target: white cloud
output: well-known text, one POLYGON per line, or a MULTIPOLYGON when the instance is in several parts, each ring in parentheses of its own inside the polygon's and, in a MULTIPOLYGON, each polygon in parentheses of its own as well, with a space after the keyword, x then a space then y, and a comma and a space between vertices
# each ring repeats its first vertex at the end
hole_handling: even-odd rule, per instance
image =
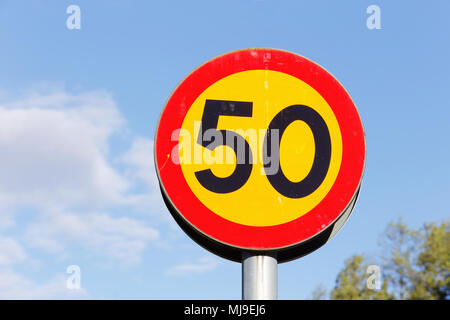
MULTIPOLYGON (((15 224, 14 213, 9 210, 8 208, 0 206, 0 232, 3 230, 13 227, 15 224)), ((2 202, 0 198, 0 203, 2 202)))
POLYGON ((58 88, 45 91, 33 91, 24 97, 12 99, 6 94, 0 96, 0 208, 0 232, 14 228, 16 237, 0 237, 0 298, 44 299, 77 297, 86 291, 71 291, 66 288, 64 275, 58 276, 46 283, 38 283, 13 269, 20 264, 36 261, 27 255, 24 248, 33 248, 34 255, 41 250, 58 258, 69 258, 73 248, 81 249, 85 257, 93 256, 105 261, 111 259, 122 264, 138 264, 150 243, 161 244, 159 231, 148 223, 142 212, 160 212, 163 207, 153 164, 153 140, 141 138, 130 140, 130 149, 121 156, 111 155, 111 140, 116 137, 122 137, 127 128, 124 120, 112 96, 105 91, 93 91, 74 94, 58 88))
POLYGON ((133 211, 152 208, 161 203, 153 166, 153 141, 139 137, 132 142, 130 150, 118 158, 125 167, 125 175, 114 167, 109 151, 112 137, 126 130, 124 119, 110 94, 103 91, 82 92, 77 94, 69 93, 59 88, 45 92, 34 91, 22 98, 0 102, 0 182, 0 221, 4 221, 0 227, 4 229, 14 225, 14 213, 26 211, 28 224, 24 235, 28 245, 51 252, 60 253, 71 245, 83 246, 89 250, 123 261, 138 262, 147 244, 160 238, 158 231, 144 222, 131 217, 133 211), (107 212, 126 207, 127 216, 117 217, 107 212), (145 185, 146 193, 132 192, 132 188, 138 182, 145 185))
POLYGON ((78 290, 67 290, 66 281, 67 276, 62 275, 58 275, 45 284, 39 284, 19 273, 13 270, 13 266, 20 263, 35 264, 27 255, 24 249, 15 239, 8 237, 0 238, 0 299, 43 299, 66 298, 76 298, 81 297, 87 294, 86 290, 82 289, 78 290))
POLYGON ((159 232, 144 222, 127 217, 114 218, 104 213, 94 213, 76 214, 64 212, 54 212, 41 217, 40 220, 29 225, 26 231, 25 238, 30 246, 43 249, 49 252, 61 252, 71 245, 81 245, 99 255, 114 258, 124 264, 129 264, 138 263, 143 252, 148 242, 157 240, 159 236, 159 232))
MULTIPOLYGON (((130 180, 137 184, 142 184, 145 186, 145 190, 139 194, 130 195, 127 197, 127 201, 134 204, 135 206, 145 210, 150 213, 157 214, 163 212, 165 206, 161 197, 159 185, 154 163, 154 144, 152 140, 143 138, 136 138, 133 142, 129 150, 119 157, 118 161, 126 166, 125 176, 130 180)), ((169 215, 166 215, 166 221, 169 215)))
POLYGON ((42 95, 34 94, 29 97, 10 102, 0 104, 0 170, 0 199, 4 204, 44 206, 101 205, 107 203, 118 203, 127 187, 127 181, 107 162, 108 148, 108 140, 113 133, 119 131, 123 120, 112 98, 105 92, 92 92, 75 95, 62 92, 42 95))
POLYGON ((157 181, 154 163, 154 144, 152 140, 142 138, 138 138, 133 141, 131 148, 120 158, 121 162, 129 165, 129 173, 133 178, 144 182, 153 188, 157 188, 157 181))
POLYGON ((0 269, 0 299, 65 299, 82 298, 87 295, 87 291, 81 287, 79 290, 68 290, 66 284, 66 277, 63 275, 58 275, 56 276, 48 282, 43 284, 39 284, 19 273, 18 273, 11 269, 6 268, 4 269, 0 269))
POLYGON ((211 257, 202 257, 195 263, 185 263, 170 267, 166 270, 166 274, 172 276, 182 276, 189 275, 200 274, 214 270, 218 265, 218 259, 211 257))
POLYGON ((12 265, 16 263, 21 262, 27 259, 27 255, 22 247, 17 241, 12 238, 6 237, 0 239, 0 266, 7 266, 12 265))

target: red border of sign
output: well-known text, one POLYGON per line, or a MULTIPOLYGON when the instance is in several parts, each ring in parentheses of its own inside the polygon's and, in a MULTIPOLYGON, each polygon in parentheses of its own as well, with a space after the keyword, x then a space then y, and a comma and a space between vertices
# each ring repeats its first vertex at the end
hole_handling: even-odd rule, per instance
POLYGON ((202 234, 227 245, 244 249, 261 250, 281 249, 298 244, 318 234, 338 219, 355 194, 362 178, 365 159, 365 139, 361 120, 352 99, 343 87, 333 76, 320 66, 301 56, 285 51, 273 49, 246 49, 233 52, 217 57, 201 66, 193 72, 178 86, 169 99, 161 115, 156 133, 155 148, 156 167, 162 189, 180 216, 191 226, 202 234), (340 127, 343 143, 342 163, 337 178, 330 191, 320 203, 309 212, 292 221, 278 225, 261 227, 238 224, 225 219, 214 213, 201 203, 191 190, 185 180, 180 166, 173 163, 168 157, 177 142, 171 140, 172 131, 181 127, 183 119, 196 98, 212 84, 225 77, 235 73, 248 70, 273 70, 291 75, 307 83, 322 95, 334 112, 340 127))

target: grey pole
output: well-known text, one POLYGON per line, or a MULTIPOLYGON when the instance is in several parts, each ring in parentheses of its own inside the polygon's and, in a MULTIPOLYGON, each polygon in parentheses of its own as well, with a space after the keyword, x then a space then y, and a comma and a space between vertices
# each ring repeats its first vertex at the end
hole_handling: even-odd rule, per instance
POLYGON ((242 300, 277 300, 277 268, 278 262, 275 254, 268 254, 262 255, 244 252, 242 256, 242 300))

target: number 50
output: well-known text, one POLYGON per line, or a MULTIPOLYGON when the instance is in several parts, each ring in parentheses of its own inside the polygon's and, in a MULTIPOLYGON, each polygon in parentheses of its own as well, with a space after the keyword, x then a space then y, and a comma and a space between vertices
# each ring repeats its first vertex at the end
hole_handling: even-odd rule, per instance
MULTIPOLYGON (((273 188, 283 195, 290 198, 299 198, 307 196, 316 190, 324 180, 329 167, 331 156, 331 141, 328 127, 320 114, 310 107, 303 105, 292 105, 283 109, 273 118, 268 127, 264 139, 263 159, 266 176, 273 188), (274 174, 268 173, 268 158, 274 156, 279 158, 279 154, 270 155, 272 148, 267 148, 274 142, 280 144, 283 133, 290 124, 297 120, 304 121, 312 131, 315 143, 315 152, 313 165, 307 176, 299 182, 292 182, 285 176, 278 161, 277 167, 274 174), (272 137, 273 131, 278 131, 277 137, 272 137), (273 142, 274 138, 278 140, 273 142)), ((253 103, 251 102, 220 100, 212 100, 206 99, 199 134, 196 142, 211 151, 223 144, 233 149, 238 160, 234 172, 229 176, 224 178, 215 176, 210 169, 203 170, 195 172, 196 178, 203 187, 215 193, 229 193, 237 190, 243 186, 248 180, 252 171, 252 152, 249 144, 242 136, 233 131, 227 130, 217 130, 219 116, 252 117, 253 103), (205 138, 202 133, 207 130, 214 130, 217 134, 221 134, 223 139, 205 138), (237 148, 240 143, 245 148, 237 148)))

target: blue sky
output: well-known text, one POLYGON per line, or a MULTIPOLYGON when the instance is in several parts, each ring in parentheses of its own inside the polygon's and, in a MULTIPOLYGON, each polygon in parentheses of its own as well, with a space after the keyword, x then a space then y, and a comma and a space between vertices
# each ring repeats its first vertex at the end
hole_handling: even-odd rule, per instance
POLYGON ((321 249, 303 258, 279 266, 279 299, 306 299, 319 283, 330 290, 345 258, 355 253, 365 253, 370 257, 380 253, 376 242, 387 223, 400 217, 415 228, 427 221, 441 221, 449 217, 447 201, 450 194, 449 144, 450 90, 450 26, 448 22, 450 4, 447 0, 423 1, 274 1, 270 0, 158 1, 85 1, 36 1, 0 0, 0 265, 0 298, 241 299, 241 265, 214 256, 198 246, 179 230, 162 203, 153 170, 152 146, 158 117, 169 95, 184 77, 207 60, 229 51, 252 47, 269 47, 292 51, 319 63, 335 76, 349 92, 358 108, 366 131, 367 160, 361 193, 354 212, 339 234, 321 249), (81 290, 67 290, 66 285, 66 267, 77 264, 81 269, 81 290), (381 30, 368 30, 366 8, 373 3, 381 7, 381 30), (81 8, 81 30, 68 30, 66 8, 73 3, 81 8))

